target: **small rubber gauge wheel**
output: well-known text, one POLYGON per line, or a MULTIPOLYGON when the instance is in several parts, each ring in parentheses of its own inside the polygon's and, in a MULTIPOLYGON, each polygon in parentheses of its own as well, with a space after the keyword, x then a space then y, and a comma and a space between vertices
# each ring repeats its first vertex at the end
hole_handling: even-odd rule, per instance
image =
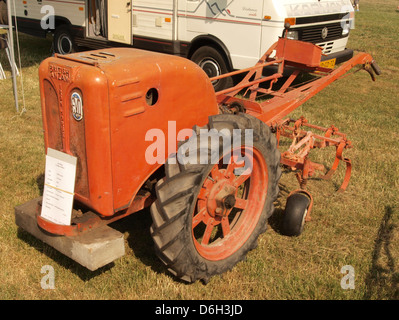
POLYGON ((305 195, 301 193, 296 193, 288 197, 286 205, 285 212, 283 217, 282 230, 285 235, 290 236, 298 236, 302 233, 304 228, 305 220, 310 202, 310 199, 305 195))

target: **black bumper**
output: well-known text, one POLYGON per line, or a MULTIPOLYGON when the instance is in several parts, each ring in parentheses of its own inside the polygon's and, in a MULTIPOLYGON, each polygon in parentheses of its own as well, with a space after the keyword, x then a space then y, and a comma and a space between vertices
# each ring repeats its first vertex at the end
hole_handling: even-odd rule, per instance
POLYGON ((323 61, 333 59, 335 58, 336 60, 336 64, 338 64, 346 61, 352 58, 354 53, 352 49, 346 49, 344 50, 339 52, 324 56, 324 55, 322 56, 321 61, 323 61))

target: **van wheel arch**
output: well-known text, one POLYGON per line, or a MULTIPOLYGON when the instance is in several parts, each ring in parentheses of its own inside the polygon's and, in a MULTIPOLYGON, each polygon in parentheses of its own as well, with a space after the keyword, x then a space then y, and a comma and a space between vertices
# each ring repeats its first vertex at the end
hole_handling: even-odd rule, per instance
MULTIPOLYGON (((193 41, 189 51, 188 58, 199 65, 207 74, 210 77, 215 76, 233 71, 230 55, 227 49, 220 41, 216 41, 213 37, 209 37, 203 38, 199 38, 193 41)), ((230 77, 214 81, 213 84, 216 91, 222 90, 233 85, 234 84, 233 79, 230 77)))
POLYGON ((197 37, 192 40, 188 51, 187 58, 191 59, 193 55, 200 47, 207 46, 211 47, 218 51, 223 57, 225 60, 227 68, 228 66, 229 71, 233 71, 233 67, 229 50, 227 48, 221 40, 211 35, 202 35, 197 37))

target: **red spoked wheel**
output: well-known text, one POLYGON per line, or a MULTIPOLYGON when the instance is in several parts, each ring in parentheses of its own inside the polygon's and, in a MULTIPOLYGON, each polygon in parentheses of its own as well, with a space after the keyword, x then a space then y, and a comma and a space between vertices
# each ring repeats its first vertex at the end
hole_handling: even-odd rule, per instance
POLYGON ((187 150, 201 154, 205 153, 210 161, 176 162, 169 159, 165 166, 166 177, 156 184, 157 199, 150 208, 153 221, 151 231, 156 253, 160 259, 173 274, 184 281, 193 282, 200 279, 206 282, 213 276, 229 270, 245 257, 248 252, 256 247, 259 235, 266 231, 267 220, 274 210, 273 202, 278 196, 278 182, 281 175, 280 162, 280 154, 277 148, 277 140, 267 125, 254 117, 244 114, 237 115, 217 115, 209 118, 209 124, 202 128, 193 128, 198 139, 188 140, 180 145, 176 159, 187 150), (217 154, 212 146, 207 140, 199 142, 200 131, 204 128, 210 130, 224 131, 216 144, 217 154), (226 139, 226 130, 232 134, 235 129, 241 129, 241 134, 236 141, 237 145, 226 139), (253 130, 253 142, 248 144, 245 135, 245 129, 253 130))
POLYGON ((202 257, 209 260, 222 260, 236 252, 247 240, 255 228, 261 215, 266 196, 263 190, 267 190, 268 178, 267 165, 261 153, 255 149, 242 148, 241 150, 234 150, 230 155, 222 157, 219 163, 214 165, 206 178, 198 195, 196 208, 193 215, 192 226, 193 239, 197 250, 202 257), (234 155, 238 151, 241 161, 234 155))

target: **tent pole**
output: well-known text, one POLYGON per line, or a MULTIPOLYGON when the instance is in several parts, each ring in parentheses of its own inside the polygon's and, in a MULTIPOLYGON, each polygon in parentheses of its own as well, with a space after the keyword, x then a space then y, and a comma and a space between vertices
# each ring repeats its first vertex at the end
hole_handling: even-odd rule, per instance
POLYGON ((11 61, 11 67, 13 83, 13 87, 15 103, 16 111, 19 112, 18 99, 17 87, 16 74, 16 68, 14 52, 14 47, 13 28, 12 24, 11 5, 11 0, 8 0, 7 3, 8 22, 9 28, 8 37, 9 35, 9 45, 11 61))

